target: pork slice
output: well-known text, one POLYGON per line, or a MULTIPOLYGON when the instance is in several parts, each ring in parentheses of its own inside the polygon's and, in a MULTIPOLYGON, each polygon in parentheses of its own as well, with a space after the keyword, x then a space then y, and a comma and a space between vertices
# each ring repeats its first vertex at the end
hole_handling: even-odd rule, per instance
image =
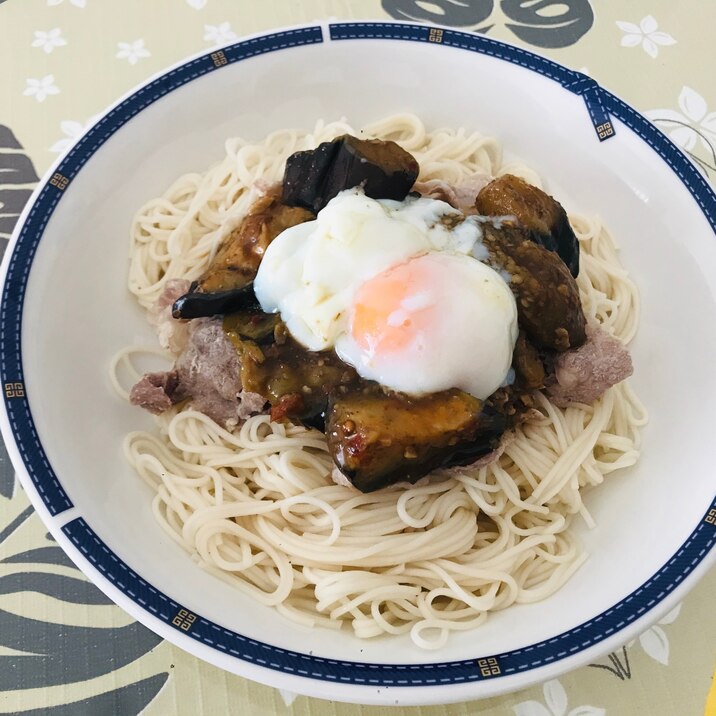
POLYGON ((454 187, 456 203, 456 207, 466 215, 475 214, 479 213, 476 208, 476 198, 481 189, 489 183, 493 178, 489 175, 484 173, 474 173, 468 177, 461 183, 454 187))
POLYGON ((177 360, 175 367, 182 389, 191 399, 192 406, 222 425, 234 425, 238 424, 238 410, 242 388, 240 376, 240 367, 237 351, 224 332, 220 319, 203 319, 190 320, 187 346, 177 360))
POLYGON ((491 176, 481 173, 475 173, 467 177, 460 185, 453 185, 441 179, 434 179, 415 183, 414 190, 419 192, 423 197, 441 200, 446 202, 466 215, 478 214, 475 206, 477 193, 491 181, 491 176))
POLYGON ((188 292, 190 285, 190 281, 183 279, 170 279, 166 283, 162 292, 158 298, 148 311, 149 320, 156 328, 160 345, 175 354, 179 354, 186 345, 188 338, 188 322, 174 319, 171 312, 173 303, 181 296, 188 292))
POLYGON ((172 370, 161 373, 148 373, 131 389, 130 402, 158 415, 182 400, 189 399, 192 407, 228 429, 232 429, 241 421, 263 410, 266 401, 261 395, 241 390, 240 365, 236 349, 224 333, 221 320, 203 318, 186 322, 187 330, 187 342, 184 350, 178 357, 172 370))
POLYGON ((547 393, 553 403, 560 407, 566 407, 572 403, 592 403, 604 394, 606 390, 629 377, 634 370, 630 354, 622 342, 608 333, 595 322, 590 321, 586 328, 587 340, 581 347, 557 355, 554 361, 554 376, 555 382, 547 387, 547 393))
POLYGON ((147 373, 133 386, 130 392, 130 403, 143 408, 154 414, 159 414, 167 410, 182 399, 182 395, 179 385, 179 378, 176 369, 164 372, 147 373))
POLYGON ((242 390, 239 396, 239 403, 237 416, 239 420, 244 420, 253 415, 263 412, 267 402, 265 398, 258 393, 242 390))
POLYGON ((421 194, 422 197, 444 201, 457 209, 457 196, 455 190, 451 184, 441 179, 432 179, 425 181, 416 181, 412 189, 421 194))

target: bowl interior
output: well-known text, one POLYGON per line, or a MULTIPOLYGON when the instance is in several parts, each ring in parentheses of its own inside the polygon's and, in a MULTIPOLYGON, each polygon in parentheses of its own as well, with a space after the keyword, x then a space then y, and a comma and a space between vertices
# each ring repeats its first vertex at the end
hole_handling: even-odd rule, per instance
POLYGON ((113 396, 106 373, 111 355, 128 344, 154 345, 154 335, 126 288, 128 233, 134 211, 147 199, 159 195, 181 172, 201 171, 222 157, 224 139, 236 135, 257 139, 278 127, 311 127, 317 119, 346 117, 354 126, 400 110, 418 113, 429 126, 463 126, 497 137, 507 151, 534 167, 567 209, 601 216, 622 246, 622 258, 641 290, 643 311, 639 333, 632 346, 635 368, 633 385, 651 413, 639 466, 611 477, 586 499, 598 528, 581 532, 591 558, 565 587, 542 603, 516 606, 492 617, 478 633, 457 633, 438 654, 418 651, 406 637, 364 642, 344 632, 313 630, 310 641, 313 654, 357 661, 412 663, 466 659, 522 647, 577 626, 614 604, 649 578, 682 544, 712 500, 716 443, 710 434, 716 421, 716 403, 703 397, 716 394, 716 378, 707 358, 716 353, 716 241, 694 200, 663 160, 617 121, 615 137, 599 143, 582 99, 530 71, 484 55, 425 44, 379 41, 346 41, 296 48, 246 60, 196 79, 147 107, 109 139, 72 181, 50 220, 31 269, 22 326, 22 346, 27 393, 36 426, 50 462, 78 512, 115 553, 154 586, 201 615, 239 633, 288 649, 305 651, 307 632, 203 571, 165 535, 152 518, 150 491, 124 462, 120 444, 126 432, 151 427, 151 418, 113 396))

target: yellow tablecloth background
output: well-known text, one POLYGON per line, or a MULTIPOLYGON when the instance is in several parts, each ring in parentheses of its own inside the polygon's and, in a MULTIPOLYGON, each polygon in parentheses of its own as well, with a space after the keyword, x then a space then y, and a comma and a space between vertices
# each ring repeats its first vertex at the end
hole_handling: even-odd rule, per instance
MULTIPOLYGON (((388 19, 397 2, 327 0, 0 0, 0 123, 10 128, 41 175, 71 138, 98 112, 145 78, 192 53, 213 47, 216 40, 318 19, 388 19), (43 100, 33 87, 45 87, 43 100)), ((714 79, 716 3, 699 2, 591 0, 595 23, 583 37, 563 49, 537 48, 520 41, 511 30, 501 1, 494 1, 489 36, 522 45, 589 74, 637 108, 660 120, 675 117, 683 123, 656 121, 690 152, 712 181, 716 175, 716 83, 714 79)), ((584 716, 591 714, 669 716, 697 716, 705 712, 716 656, 716 572, 711 572, 667 619, 615 656, 585 668, 517 694, 454 706, 395 709, 394 714, 517 714, 521 716, 584 716)), ((44 713, 137 713, 139 702, 146 703, 145 714, 310 714, 314 716, 385 713, 385 709, 337 704, 298 696, 289 707, 291 696, 220 671, 163 642, 132 662, 91 679, 78 678, 43 689, 41 675, 30 679, 20 665, 14 686, 0 692, 0 712, 40 710, 44 713), (120 693, 109 708, 87 700, 109 692, 120 693)), ((39 519, 27 511, 28 501, 18 486, 11 498, 0 497, 0 532, 7 536, 0 544, 0 577, 33 571, 81 578, 73 567, 57 564, 24 564, 2 561, 26 551, 51 545, 39 519)), ((56 624, 117 628, 133 621, 115 605, 75 603, 27 590, 0 595, 0 609, 25 618, 56 624)), ((716 697, 711 693, 708 716, 716 716, 716 697)), ((0 645, 0 659, 19 653, 0 645)), ((433 10, 448 0, 422 5, 433 10)), ((67 653, 62 658, 75 661, 80 655, 67 653)))

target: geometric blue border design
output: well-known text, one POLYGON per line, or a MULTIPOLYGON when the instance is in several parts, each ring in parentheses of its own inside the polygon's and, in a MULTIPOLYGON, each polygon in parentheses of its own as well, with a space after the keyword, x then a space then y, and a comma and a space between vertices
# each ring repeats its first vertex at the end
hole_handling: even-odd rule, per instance
POLYGON ((614 128, 610 122, 608 113, 603 103, 601 87, 589 76, 569 69, 543 57, 539 57, 528 51, 493 40, 482 35, 424 26, 397 26, 392 23, 362 23, 339 23, 329 25, 331 40, 367 39, 383 39, 427 42, 471 50, 515 63, 555 80, 570 92, 583 96, 586 106, 599 140, 604 141, 614 136, 614 128))
POLYGON ((660 601, 686 577, 716 543, 716 498, 697 527, 677 552, 653 577, 618 604, 582 625, 548 640, 520 649, 475 660, 409 665, 380 664, 327 659, 280 648, 237 634, 191 612, 150 585, 126 565, 103 543, 82 518, 77 518, 63 527, 64 532, 90 562, 122 592, 157 618, 203 644, 246 661, 279 671, 326 681, 385 686, 427 686, 478 681, 505 676, 548 664, 598 643, 640 616, 660 601))
MULTIPOLYGON (((193 613, 154 588, 113 554, 80 516, 63 526, 63 532, 89 561, 128 598, 165 623, 212 648, 271 669, 327 681, 386 686, 421 686, 471 682, 500 677, 545 665, 597 644, 639 617, 676 588, 716 544, 716 497, 693 532, 671 559, 653 577, 618 604, 580 626, 539 644, 477 660, 411 665, 385 665, 326 659, 283 649, 236 634, 193 613)), ((204 55, 171 70, 131 95, 100 120, 61 162, 51 180, 43 185, 19 232, 10 260, 0 308, 0 373, 4 387, 5 405, 16 443, 33 484, 51 514, 57 515, 72 507, 39 442, 24 388, 20 335, 25 289, 34 255, 48 221, 65 188, 97 150, 119 128, 149 104, 199 76, 248 57, 297 46, 324 42, 321 28, 316 26, 262 35, 204 55)), ((384 39, 429 42, 488 55, 519 65, 554 80, 569 91, 582 96, 600 142, 609 139, 616 131, 611 118, 618 119, 656 151, 684 183, 716 233, 716 196, 707 182, 676 146, 641 115, 588 77, 530 52, 475 34, 405 23, 335 23, 330 25, 331 40, 384 39)))
POLYGON ((604 141, 614 135, 616 130, 611 121, 611 116, 619 119, 650 146, 664 159, 685 185, 699 205, 712 228, 716 233, 716 194, 703 176, 674 143, 644 117, 624 102, 600 86, 590 77, 523 49, 488 38, 482 35, 419 25, 400 25, 393 23, 337 23, 329 25, 331 40, 382 39, 424 42, 463 49, 486 55, 521 66, 555 81, 569 91, 583 97, 599 140, 604 141))

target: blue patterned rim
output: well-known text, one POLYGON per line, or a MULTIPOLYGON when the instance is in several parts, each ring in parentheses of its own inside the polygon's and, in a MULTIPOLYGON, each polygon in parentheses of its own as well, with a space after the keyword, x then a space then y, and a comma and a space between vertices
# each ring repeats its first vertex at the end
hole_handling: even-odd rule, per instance
MULTIPOLYGON (((444 685, 495 679, 537 668, 583 651, 624 628, 660 602, 699 565, 716 542, 716 497, 690 536, 668 562, 644 584, 613 607, 577 627, 548 640, 520 649, 478 659, 426 664, 393 665, 332 660, 286 650, 242 636, 193 613, 146 582, 107 547, 80 516, 70 521, 61 529, 87 560, 135 604, 174 629, 216 650, 273 670, 325 681, 359 685, 398 686, 444 685)), ((63 191, 102 144, 125 123, 151 103, 196 78, 252 56, 325 41, 322 28, 315 26, 262 35, 201 56, 173 69, 135 92, 104 116, 66 156, 40 190, 18 234, 8 266, 0 310, 0 371, 4 388, 4 404, 15 442, 38 497, 54 517, 74 507, 44 454, 25 395, 20 334, 26 284, 33 258, 50 216, 61 199, 63 191)), ((329 29, 331 41, 383 39, 433 43, 488 55, 523 67, 550 78, 569 91, 582 96, 599 142, 611 139, 616 130, 611 118, 616 118, 646 142, 670 166, 694 198, 716 233, 716 196, 703 177, 676 146, 640 114, 586 76, 537 55, 482 36, 448 29, 401 23, 331 23, 329 29)))

